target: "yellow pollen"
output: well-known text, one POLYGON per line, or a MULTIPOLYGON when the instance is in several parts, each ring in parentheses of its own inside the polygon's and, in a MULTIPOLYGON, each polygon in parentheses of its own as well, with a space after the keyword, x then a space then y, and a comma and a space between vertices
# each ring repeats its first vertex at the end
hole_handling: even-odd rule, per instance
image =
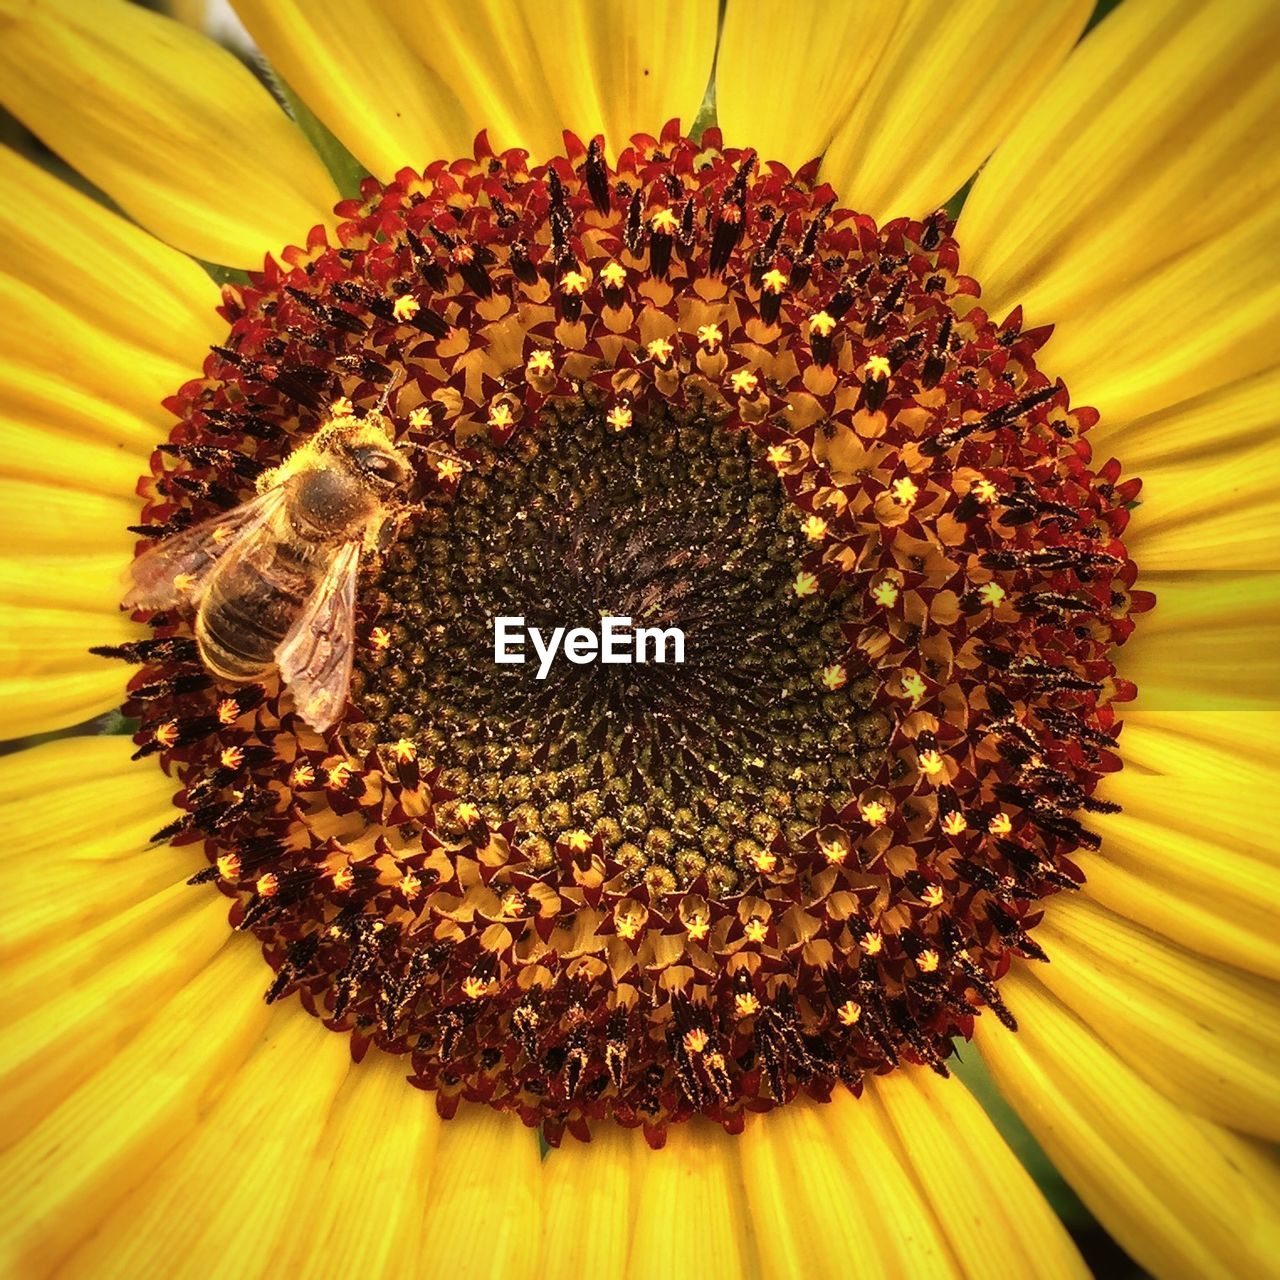
POLYGON ((174 576, 173 581, 173 585, 176 591, 180 593, 186 593, 193 585, 196 579, 194 574, 187 572, 183 572, 174 576))
POLYGON ((219 875, 223 880, 230 881, 238 878, 241 871, 241 863, 237 854, 231 853, 220 855, 216 861, 216 865, 219 875))
POLYGON ((355 773, 355 768, 349 762, 340 762, 327 770, 326 779, 326 785, 334 789, 342 789, 355 773))
POLYGON ((475 823, 480 817, 479 807, 474 802, 463 801, 458 803, 455 812, 458 819, 465 824, 469 825, 475 823))
POLYGON ((827 535, 828 529, 827 521, 821 517, 811 514, 801 523, 801 530, 810 541, 819 542, 827 535))
POLYGON ((633 420, 632 410, 627 405, 617 405, 611 409, 607 417, 608 424, 616 431, 625 431, 631 427, 633 420))
POLYGON ((958 835, 967 829, 967 822, 964 815, 957 811, 947 815, 942 824, 944 832, 949 835, 958 835))
POLYGON ((179 732, 179 724, 175 721, 168 721, 158 726, 154 732, 154 739, 164 747, 170 747, 176 742, 179 732))
POLYGON ((998 606, 1005 598, 1005 590, 999 583, 989 582, 982 585, 979 591, 979 596, 983 603, 992 607, 998 606))
POLYGON ((897 601, 899 594, 899 587, 891 580, 886 579, 876 584, 872 591, 872 598, 875 603, 883 607, 892 607, 897 601))
POLYGON ((526 363, 526 370, 531 377, 544 377, 550 375, 554 370, 554 359, 551 351, 544 349, 538 349, 531 353, 526 363))
POLYGON ((820 842, 820 850, 823 856, 830 865, 837 865, 843 863, 848 855, 848 850, 842 842, 834 841, 820 842))
POLYGON ((234 699, 223 699, 217 705, 217 716, 220 723, 225 726, 233 724, 241 715, 240 707, 234 699))
POLYGON ((788 446, 779 444, 769 446, 766 452, 767 461, 775 467, 781 467, 787 465, 791 462, 791 451, 788 446))
POLYGON ((488 418, 488 422, 491 427, 501 429, 509 427, 514 423, 514 415, 510 402, 503 400, 498 400, 491 405, 488 418))
POLYGON ((711 352, 716 351, 723 340, 723 334, 719 325, 715 324, 701 325, 696 332, 699 342, 711 352))
POLYGON ((860 815, 865 823, 874 828, 880 827, 887 821, 888 809, 884 804, 878 801, 871 801, 860 806, 860 815))
POLYGON ((837 1013, 841 1023, 847 1026, 853 1026, 859 1021, 862 1011, 861 1006, 851 998, 838 1007, 837 1013))
POLYGON ((418 896, 422 890, 422 883, 419 877, 410 870, 401 879, 399 885, 400 890, 406 898, 412 899, 418 896))
POLYGON ((758 377, 753 371, 744 369, 735 371, 730 377, 731 388, 736 393, 742 395, 753 395, 757 389, 759 381, 758 377))
POLYGON ((336 869, 331 876, 331 882, 338 891, 345 891, 350 889, 354 882, 354 874, 350 866, 346 866, 336 869))
POLYGON ((811 316, 808 322, 808 329, 811 336, 825 337, 830 335, 834 330, 836 323, 835 319, 828 313, 824 311, 819 311, 811 316))
POLYGON ((924 679, 918 672, 908 671, 901 674, 900 685, 902 694, 916 702, 922 699, 927 691, 924 679))
POLYGON ((487 993, 489 986, 489 982, 483 978, 473 975, 468 975, 462 982, 461 987, 463 994, 470 999, 479 999, 487 993))
POLYGON ((602 280, 606 286, 612 289, 619 289, 626 283, 627 277, 626 269, 615 260, 611 260, 601 269, 600 274, 602 280))
POLYGON ((873 930, 868 932, 866 936, 860 940, 859 947, 866 954, 872 956, 879 954, 883 947, 883 936, 879 931, 873 930))
POLYGON ((434 467, 439 479, 446 482, 452 482, 460 477, 463 473, 464 469, 462 464, 458 459, 450 457, 443 457, 435 460, 434 467))
POLYGON ((589 848, 592 842, 590 835, 583 830, 579 829, 569 832, 564 838, 564 842, 569 849, 575 852, 583 852, 589 848))
POLYGON ((973 489, 979 501, 989 505, 996 500, 999 492, 995 484, 987 478, 981 478, 974 484, 973 489))
POLYGON ((940 773, 943 767, 942 757, 938 751, 933 749, 928 749, 918 753, 918 760, 920 767, 925 774, 932 777, 940 773))
POLYGON ((418 313, 420 309, 420 304, 416 298, 411 295, 405 294, 396 298, 393 307, 393 313, 396 319, 402 321, 412 320, 418 313))
POLYGON ((709 1043, 710 1038, 706 1031, 700 1028, 696 1028, 686 1033, 683 1039, 683 1044, 686 1052, 697 1055, 702 1053, 709 1043))
POLYGON ((402 763, 407 763, 416 760, 417 753, 416 744, 411 740, 402 737, 394 746, 392 750, 396 760, 402 763))
POLYGON ((834 692, 843 687, 847 682, 848 674, 845 666, 837 663, 829 665, 822 670, 822 682, 827 689, 834 692))
POLYGON ((760 1007, 759 1001, 755 995, 750 993, 740 993, 735 998, 735 1011, 740 1018, 750 1017, 756 1013, 760 1007))
POLYGON ((588 283, 587 278, 580 272, 576 270, 569 270, 563 277, 560 284, 561 291, 568 296, 580 296, 585 293, 588 283))
POLYGON ((806 597, 815 593, 818 588, 818 580, 814 574, 808 571, 801 571, 794 579, 792 586, 794 593, 799 597, 806 597))
POLYGON ((757 871, 764 874, 771 873, 777 866, 777 856, 768 850, 761 850, 751 855, 750 860, 757 871))
POLYGON ((671 234, 677 229, 678 221, 674 212, 669 209, 660 209, 650 219, 650 226, 652 230, 661 234, 671 234))
POLYGON ((229 540, 234 534, 234 530, 226 525, 221 525, 213 530, 211 537, 214 542, 220 544, 229 540))
POLYGON ((918 967, 922 972, 931 973, 937 970, 941 959, 934 949, 926 949, 917 958, 916 962, 918 967))
POLYGON ((940 885, 935 884, 931 884, 922 895, 922 899, 926 905, 932 908, 941 905, 944 897, 943 891, 940 885))
POLYGON ((390 646, 391 637, 389 632, 385 627, 377 626, 372 629, 369 638, 370 645, 373 649, 381 651, 385 650, 390 646))
POLYGON ((619 915, 615 922, 618 935, 625 940, 633 940, 640 931, 643 923, 642 918, 639 914, 628 913, 619 915))
POLYGON ((268 872, 258 878, 255 884, 255 892, 262 897, 272 897, 279 891, 279 881, 274 873, 268 872))
POLYGON ((701 914, 693 914, 685 925, 690 938, 696 941, 700 941, 706 938, 709 930, 709 921, 707 917, 701 914))
POLYGON ((330 411, 331 415, 336 418, 349 418, 354 416, 354 407, 352 401, 347 397, 343 396, 337 398, 330 404, 330 411))
POLYGON ((765 273, 762 279, 762 289, 772 294, 782 294, 789 282, 789 277, 781 271, 775 268, 765 273))
POLYGON ((863 366, 863 372, 868 378, 877 379, 883 379, 888 377, 891 371, 890 364, 888 358, 882 355, 872 355, 863 366))
POLYGON ((647 343, 646 350, 651 359, 660 364, 666 364, 670 359, 674 350, 672 343, 664 338, 657 338, 647 343))
POLYGON ((236 770, 240 768, 244 760, 244 753, 242 748, 235 746, 224 748, 220 755, 220 763, 223 768, 236 770))
POLYGON ((759 916, 751 916, 744 927, 745 936, 750 942, 757 943, 763 942, 768 934, 768 923, 759 916))
POLYGON ((316 780, 316 773, 314 767, 305 761, 300 761, 294 765, 290 775, 290 784, 292 788, 308 788, 314 785, 316 780))
POLYGON ((989 830, 994 835, 1007 835, 1012 829, 1012 823, 1008 814, 1003 811, 999 811, 990 819, 989 830))
POLYGON ((417 430, 424 430, 431 424, 432 416, 429 406, 421 405, 410 411, 409 416, 410 428, 417 430))
POLYGON ((895 500, 900 504, 908 507, 913 505, 918 495, 918 486, 909 478, 901 478, 894 481, 891 487, 895 500))

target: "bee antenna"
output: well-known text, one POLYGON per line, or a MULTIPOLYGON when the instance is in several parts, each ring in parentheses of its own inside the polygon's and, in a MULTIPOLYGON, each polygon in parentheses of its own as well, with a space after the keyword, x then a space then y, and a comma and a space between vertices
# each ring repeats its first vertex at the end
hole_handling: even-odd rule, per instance
POLYGON ((405 377, 405 371, 403 365, 393 369, 392 376, 385 386, 376 406, 377 413, 385 414, 390 398, 403 382, 405 377))

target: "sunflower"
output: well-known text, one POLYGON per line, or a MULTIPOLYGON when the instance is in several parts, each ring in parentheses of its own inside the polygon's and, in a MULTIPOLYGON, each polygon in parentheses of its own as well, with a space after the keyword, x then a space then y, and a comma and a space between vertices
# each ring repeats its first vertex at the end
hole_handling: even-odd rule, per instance
POLYGON ((228 51, 124 0, 2 0, 0 103, 103 197, 95 200, 6 149, 2 155, 4 736, 53 733, 122 707, 133 735, 64 736, 0 757, 6 832, 2 1242, 14 1275, 1058 1276, 1086 1272, 1065 1228, 956 1071, 974 1041, 999 1089, 1088 1207, 1140 1265, 1158 1276, 1276 1274, 1277 1100, 1276 631, 1275 343, 1280 9, 1126 0, 1085 36, 1090 3, 812 4, 401 4, 235 0, 290 112, 228 51), (120 610, 125 571, 143 546, 199 547, 289 464, 313 440, 382 429, 414 474, 361 554, 341 718, 307 716, 293 669, 215 680, 187 608, 120 610), (590 639, 543 664, 495 661, 493 621, 510 614, 544 629, 619 619, 651 624, 652 662, 592 664, 590 639), (956 224, 945 204, 979 170, 956 224))

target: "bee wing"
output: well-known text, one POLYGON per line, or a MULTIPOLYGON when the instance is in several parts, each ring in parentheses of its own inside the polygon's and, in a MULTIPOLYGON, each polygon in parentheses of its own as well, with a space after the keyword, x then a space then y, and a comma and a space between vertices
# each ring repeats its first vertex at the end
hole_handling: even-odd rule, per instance
POLYGON ((361 547, 361 541, 350 541, 340 549, 288 634, 276 649, 275 658, 283 681, 290 687, 299 716, 319 733, 334 725, 346 701, 352 667, 355 599, 361 547))
POLYGON ((267 490, 242 504, 163 540, 135 559, 128 570, 128 590, 122 604, 127 609, 165 609, 181 602, 196 602, 202 596, 211 568, 235 543, 262 527, 280 507, 284 497, 283 486, 267 490))

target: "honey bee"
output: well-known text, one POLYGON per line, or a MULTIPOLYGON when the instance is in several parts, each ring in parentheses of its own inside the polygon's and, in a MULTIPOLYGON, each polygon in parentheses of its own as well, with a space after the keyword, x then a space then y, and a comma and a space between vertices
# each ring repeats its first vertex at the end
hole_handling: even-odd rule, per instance
POLYGON ((379 412, 360 419, 348 414, 334 415, 312 437, 259 479, 257 495, 239 506, 170 537, 145 552, 132 563, 124 608, 154 610, 186 605, 195 609, 194 631, 201 659, 213 676, 235 684, 258 680, 275 667, 292 694, 297 712, 318 733, 335 724, 346 702, 352 666, 355 598, 362 551, 374 551, 385 526, 405 509, 394 496, 409 480, 413 469, 391 441, 390 422, 379 412))

